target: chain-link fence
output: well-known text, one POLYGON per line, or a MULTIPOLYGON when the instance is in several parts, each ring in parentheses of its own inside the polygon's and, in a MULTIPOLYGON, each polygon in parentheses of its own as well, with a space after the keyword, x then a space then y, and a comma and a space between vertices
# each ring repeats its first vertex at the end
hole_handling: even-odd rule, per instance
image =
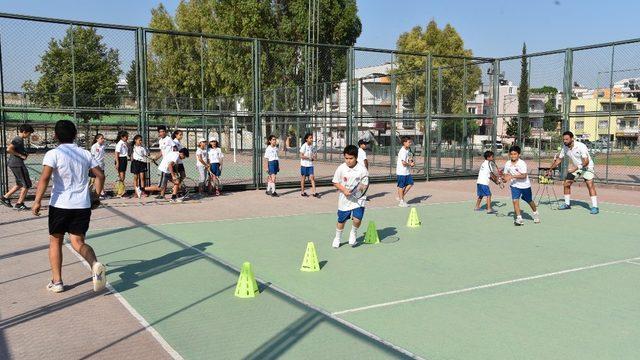
MULTIPOLYGON (((265 178, 263 158, 267 136, 277 136, 281 162, 280 182, 292 184, 299 182, 299 149, 308 133, 317 149, 316 178, 322 182, 329 182, 346 146, 366 139, 371 176, 383 181, 395 178, 396 158, 404 136, 411 138, 416 156, 415 178, 474 176, 483 160, 483 153, 489 149, 506 162, 508 147, 516 143, 523 148, 523 156, 533 169, 548 166, 562 145, 561 132, 571 130, 591 151, 599 181, 640 184, 639 120, 640 116, 640 42, 628 41, 495 59, 412 53, 334 45, 323 45, 166 31, 152 29, 0 14, 0 83, 2 94, 0 105, 0 188, 3 192, 14 184, 7 165, 7 146, 18 133, 19 124, 30 123, 36 130, 26 142, 29 154, 27 165, 33 181, 38 180, 43 154, 56 145, 52 126, 60 119, 74 120, 79 130, 78 145, 89 149, 96 134, 103 134, 107 141, 106 170, 108 186, 115 180, 114 149, 119 130, 142 135, 146 146, 153 152, 158 152, 157 125, 183 131, 182 144, 194 153, 199 140, 217 139, 224 154, 223 184, 246 188, 261 187, 265 178)), ((184 163, 189 177, 198 178, 194 154, 184 163)), ((146 179, 154 181, 157 170, 152 166, 146 179)))

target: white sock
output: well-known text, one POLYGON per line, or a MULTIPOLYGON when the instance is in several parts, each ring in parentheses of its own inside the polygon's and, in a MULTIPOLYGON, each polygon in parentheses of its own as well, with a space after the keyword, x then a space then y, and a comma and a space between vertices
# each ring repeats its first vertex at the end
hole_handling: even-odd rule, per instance
POLYGON ((353 236, 357 237, 358 228, 354 226, 352 226, 350 233, 350 237, 353 236))
POLYGON ((274 183, 276 182, 272 183, 272 192, 276 192, 276 183, 274 183))
POLYGON ((533 215, 538 215, 538 213, 539 212, 535 211, 534 210, 533 215))
POLYGON ((335 238, 337 239, 341 239, 341 238, 343 231, 344 230, 336 229, 336 231, 335 238))
POLYGON ((566 205, 570 205, 570 195, 566 195, 565 193, 564 198, 564 200, 566 205))
POLYGON ((272 191, 272 189, 273 183, 269 182, 267 185, 267 191, 272 191))
POLYGON ((596 207, 596 208, 598 207, 597 196, 591 196, 592 207, 596 207))
POLYGON ((518 220, 522 219, 522 215, 517 215, 517 219, 520 219, 518 220))

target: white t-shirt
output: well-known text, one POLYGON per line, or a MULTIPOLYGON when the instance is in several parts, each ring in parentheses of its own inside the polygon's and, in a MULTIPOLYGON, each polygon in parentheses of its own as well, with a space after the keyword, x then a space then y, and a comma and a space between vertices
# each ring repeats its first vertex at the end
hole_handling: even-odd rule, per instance
POLYGON ((142 146, 136 146, 138 145, 134 146, 132 156, 134 161, 135 160, 145 162, 148 155, 148 152, 146 148, 142 146))
POLYGON ((367 158, 366 151, 361 148, 358 148, 358 151, 357 162, 364 165, 364 160, 368 159, 367 158))
POLYGON ((265 150, 265 153, 264 158, 267 158, 268 161, 272 161, 279 160, 278 153, 278 148, 279 147, 275 146, 268 145, 265 150))
MULTIPOLYGON (((177 151, 173 151, 164 156, 163 156, 162 160, 159 166, 158 165, 158 170, 164 173, 169 174, 172 172, 169 169, 169 164, 172 163, 177 164, 179 159, 179 154, 177 151)), ((174 167, 174 171, 175 173, 175 169, 174 167)))
POLYGON ((410 175, 410 166, 407 166, 403 165, 403 161, 408 163, 409 157, 409 150, 403 147, 399 150, 397 157, 396 175, 404 176, 409 175, 410 175))
POLYGON ((125 141, 121 140, 116 144, 115 149, 115 151, 118 155, 120 157, 128 157, 128 145, 125 141))
POLYGON ((209 162, 212 163, 220 163, 220 161, 224 156, 220 148, 216 147, 217 148, 211 148, 208 150, 208 154, 209 162))
POLYGON ((170 136, 165 136, 165 137, 159 140, 159 145, 162 156, 166 156, 169 153, 173 151, 173 145, 174 147, 173 138, 172 140, 170 136))
POLYGON ((478 176, 477 180, 477 184, 485 185, 489 185, 490 177, 490 173, 489 162, 488 160, 484 160, 480 167, 478 176))
MULTIPOLYGON (((174 149, 175 147, 175 151, 178 151, 182 149, 183 147, 178 139, 173 139, 172 141, 172 145, 174 149)), ((182 164, 183 162, 183 160, 179 158, 178 158, 176 162, 178 164, 182 164)))
MULTIPOLYGON (((366 168, 363 164, 358 163, 352 168, 348 167, 344 162, 336 170, 332 182, 340 184, 344 186, 348 189, 353 188, 363 177, 368 176, 368 172, 366 168)), ((356 201, 347 197, 340 191, 338 201, 338 210, 343 211, 349 211, 360 207, 364 207, 366 203, 366 195, 356 201)))
POLYGON ((208 159, 208 153, 206 149, 202 149, 198 147, 196 151, 196 167, 201 168, 205 167, 205 165, 201 163, 202 162, 198 159, 201 157, 204 162, 206 163, 208 159))
POLYGON ((566 154, 575 166, 579 169, 583 167, 582 163, 582 159, 587 158, 588 162, 587 168, 593 171, 594 167, 594 163, 591 157, 588 149, 585 144, 580 142, 574 141, 573 146, 570 150, 565 144, 564 144, 558 156, 561 160, 566 154))
POLYGON ((105 151, 106 145, 101 145, 97 142, 92 145, 90 152, 93 157, 98 163, 100 167, 104 169, 105 165, 104 166, 105 151))
POLYGON ((53 186, 51 191, 50 206, 63 209, 87 209, 91 207, 88 172, 91 169, 99 166, 98 162, 92 156, 90 152, 81 148, 74 144, 61 144, 57 147, 47 152, 44 157, 43 161, 43 165, 51 167, 53 170, 52 176, 53 186))
MULTIPOLYGON (((299 153, 301 155, 303 155, 309 158, 313 157, 317 150, 315 145, 310 145, 306 142, 301 145, 299 153)), ((300 163, 302 167, 311 167, 313 166, 313 162, 312 160, 302 159, 301 157, 300 163)))
MULTIPOLYGON (((525 174, 527 173, 527 164, 520 158, 514 165, 510 160, 505 163, 504 170, 504 174, 516 175, 525 174)), ((528 175, 523 179, 511 179, 511 183, 510 186, 521 189, 531 188, 531 184, 529 179, 528 175)))

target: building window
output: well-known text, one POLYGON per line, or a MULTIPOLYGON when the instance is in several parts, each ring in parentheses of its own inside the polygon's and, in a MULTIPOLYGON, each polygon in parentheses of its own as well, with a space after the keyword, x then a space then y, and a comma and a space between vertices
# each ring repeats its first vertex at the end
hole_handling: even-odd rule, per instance
POLYGON ((513 87, 509 87, 509 94, 513 94, 513 87))
POLYGON ((585 106, 583 105, 577 105, 576 108, 576 112, 583 113, 581 112, 585 112, 585 106))
POLYGON ((584 121, 576 121, 575 125, 575 129, 578 130, 584 130, 584 121))
POLYGON ((608 127, 608 120, 600 120, 598 123, 598 127, 601 129, 607 129, 608 127))
POLYGON ((385 101, 388 97, 388 90, 386 89, 384 91, 383 98, 385 101))
POLYGON ((474 107, 468 107, 467 112, 470 114, 476 114, 476 108, 474 107))

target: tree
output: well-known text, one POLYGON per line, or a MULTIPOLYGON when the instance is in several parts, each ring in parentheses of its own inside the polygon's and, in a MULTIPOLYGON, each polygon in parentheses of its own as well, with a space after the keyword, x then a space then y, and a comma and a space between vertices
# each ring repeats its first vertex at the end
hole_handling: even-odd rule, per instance
MULTIPOLYGON (((473 51, 464 48, 464 42, 453 26, 447 24, 444 28, 440 29, 435 21, 431 20, 424 30, 419 25, 400 35, 397 42, 397 50, 402 51, 424 53, 430 52, 441 56, 432 57, 432 104, 438 104, 438 97, 437 84, 439 71, 442 77, 442 113, 460 115, 466 113, 466 101, 472 98, 474 92, 480 88, 481 82, 481 69, 475 61, 461 59, 458 57, 473 57, 473 51)), ((426 108, 425 100, 426 88, 426 56, 397 55, 397 68, 392 74, 396 79, 398 86, 399 96, 405 97, 411 100, 416 113, 424 113, 426 108)), ((458 141, 462 140, 464 119, 447 119, 442 122, 442 139, 458 141)), ((475 133, 478 127, 475 121, 467 120, 467 130, 469 135, 475 133)), ((420 127, 425 129, 424 124, 420 127)))
POLYGON ((130 68, 127 72, 125 76, 127 83, 127 89, 129 93, 129 95, 134 97, 137 96, 137 90, 138 92, 137 85, 137 64, 135 60, 134 59, 131 63, 130 68))
MULTIPOLYGON (((76 106, 90 108, 94 107, 105 108, 114 107, 120 105, 120 99, 118 95, 117 86, 118 79, 122 72, 120 65, 118 50, 109 48, 102 42, 103 38, 94 28, 74 26, 68 28, 62 40, 51 39, 48 48, 42 56, 40 62, 34 69, 42 75, 37 81, 28 80, 23 84, 23 88, 35 104, 45 107, 73 107, 73 78, 75 73, 76 101, 76 106)), ((94 115, 84 113, 82 116, 86 121, 94 115)))
MULTIPOLYGON (((205 38, 202 44, 199 37, 179 36, 153 33, 150 42, 148 71, 149 83, 149 92, 160 98, 173 98, 174 106, 179 111, 182 104, 176 98, 199 98, 201 93, 200 60, 202 56, 204 65, 204 95, 210 107, 225 106, 232 107, 239 98, 250 107, 253 78, 251 43, 244 41, 205 38)), ((171 30, 296 41, 305 41, 308 17, 307 0, 269 1, 241 0, 237 1, 185 0, 178 5, 175 16, 171 16, 162 5, 152 10, 151 27, 155 29, 171 30)), ((261 42, 261 83, 265 105, 274 99, 267 97, 267 90, 304 86, 305 50, 302 46, 261 42)), ((353 46, 361 30, 355 0, 333 0, 321 2, 320 42, 353 46)), ((326 50, 318 52, 319 61, 316 82, 341 81, 346 77, 346 51, 326 50)), ((284 91, 279 91, 276 96, 286 96, 284 91)), ((295 92, 289 91, 289 98, 295 92)))
POLYGON ((507 135, 516 137, 518 135, 517 143, 524 143, 524 139, 530 136, 531 132, 531 127, 528 116, 525 115, 529 113, 529 85, 528 62, 526 55, 526 43, 524 43, 522 49, 520 83, 518 89, 518 111, 519 117, 513 117, 507 127, 507 135), (522 124, 519 126, 518 121, 522 124))

